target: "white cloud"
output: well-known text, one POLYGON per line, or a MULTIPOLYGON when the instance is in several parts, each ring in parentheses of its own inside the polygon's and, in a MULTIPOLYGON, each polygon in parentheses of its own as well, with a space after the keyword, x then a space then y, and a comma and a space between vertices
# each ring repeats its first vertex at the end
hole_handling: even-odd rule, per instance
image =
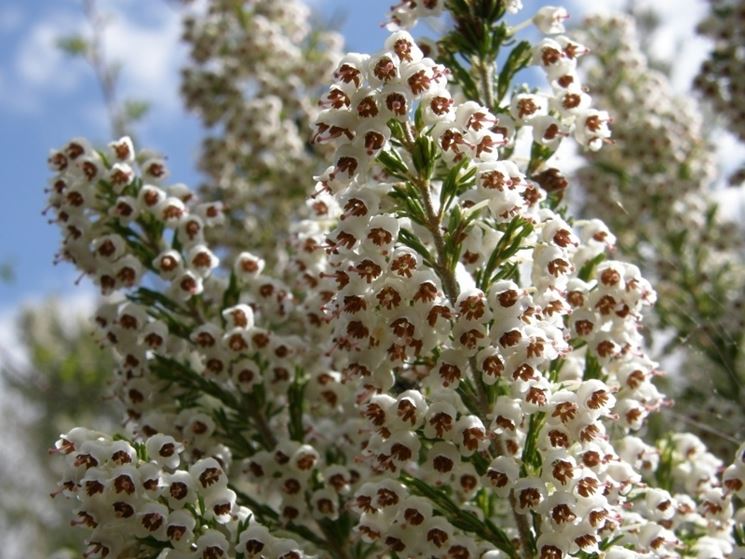
POLYGON ((693 79, 710 48, 710 44, 708 40, 696 34, 695 27, 703 18, 707 12, 708 8, 707 4, 698 0, 677 0, 673 2, 656 2, 650 6, 660 13, 661 23, 653 39, 651 47, 654 54, 661 59, 673 61, 672 83, 677 91, 684 92, 689 90, 693 79))
MULTIPOLYGON (((173 112, 181 106, 178 98, 179 70, 185 58, 185 49, 180 42, 180 24, 182 11, 164 3, 145 0, 119 0, 99 4, 107 22, 103 34, 103 45, 107 62, 121 65, 119 92, 122 98, 135 98, 148 101, 160 112, 173 112)), ((83 81, 92 79, 92 69, 82 60, 70 60, 57 46, 58 38, 75 34, 90 36, 91 29, 82 12, 57 11, 40 18, 28 29, 24 30, 23 38, 16 50, 11 74, 4 77, 16 85, 13 90, 5 92, 0 96, 7 109, 23 108, 28 112, 39 110, 48 95, 71 92, 79 89, 83 81)))
POLYGON ((728 177, 745 163, 745 145, 730 133, 719 130, 716 135, 716 144, 717 160, 719 164, 719 187, 713 191, 712 195, 719 205, 719 216, 740 225, 741 230, 745 230, 745 187, 727 187, 726 182, 728 177))
POLYGON ((105 32, 105 46, 109 59, 122 63, 121 84, 123 97, 134 97, 150 102, 159 110, 173 111, 180 108, 178 88, 180 79, 179 73, 185 58, 185 47, 180 43, 181 29, 181 11, 169 7, 164 3, 159 2, 156 7, 152 2, 148 11, 148 23, 137 22, 131 17, 131 13, 137 13, 135 8, 117 12, 105 32))
MULTIPOLYGON (((708 40, 697 35, 694 28, 707 12, 707 4, 699 0, 680 0, 670 1, 638 0, 635 4, 640 10, 650 9, 659 16, 660 21, 650 45, 653 56, 661 60, 672 62, 673 69, 671 79, 674 88, 681 93, 690 91, 692 80, 710 49, 710 44, 708 40)), ((607 14, 622 12, 628 4, 628 0, 605 0, 601 2, 588 2, 584 0, 571 0, 572 11, 580 17, 594 13, 607 14)))
POLYGON ((98 297, 93 287, 81 286, 75 290, 67 293, 52 296, 39 294, 27 298, 18 305, 0 308, 0 364, 17 369, 22 369, 29 364, 28 356, 19 336, 18 327, 18 321, 24 310, 30 307, 46 306, 60 317, 64 317, 65 324, 74 327, 78 324, 78 320, 86 319, 91 316, 95 310, 98 297), (47 306, 50 302, 54 306, 47 306))
POLYGON ((53 14, 47 19, 39 22, 27 33, 17 52, 15 63, 15 72, 21 84, 33 90, 52 87, 57 91, 67 91, 74 87, 82 75, 80 64, 70 63, 57 46, 59 38, 74 33, 79 32, 81 28, 81 22, 77 21, 68 14, 53 14))

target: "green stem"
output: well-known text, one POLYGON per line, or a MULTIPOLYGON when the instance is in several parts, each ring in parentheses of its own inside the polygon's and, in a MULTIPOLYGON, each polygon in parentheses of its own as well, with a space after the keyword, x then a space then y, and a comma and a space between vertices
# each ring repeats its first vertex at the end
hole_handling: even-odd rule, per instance
MULTIPOLYGON (((426 221, 425 225, 430 232, 434 243, 437 255, 437 261, 436 272, 442 282, 446 295, 454 307, 459 294, 459 290, 454 270, 448 263, 444 240, 441 229, 441 217, 434 210, 430 194, 430 185, 427 179, 418 177, 412 182, 420 194, 425 213, 426 221)), ((523 559, 532 559, 533 555, 532 546, 533 538, 527 515, 522 514, 517 511, 515 494, 511 491, 509 501, 520 537, 523 559)), ((478 374, 478 367, 474 356, 469 361, 473 384, 476 388, 479 401, 480 416, 484 418, 488 417, 490 407, 487 392, 482 380, 478 374)), ((491 453, 492 457, 504 455, 505 451, 500 438, 497 437, 491 453)))
POLYGON ((476 62, 475 66, 478 72, 481 83, 485 106, 491 111, 494 107, 493 74, 493 65, 480 57, 476 62))

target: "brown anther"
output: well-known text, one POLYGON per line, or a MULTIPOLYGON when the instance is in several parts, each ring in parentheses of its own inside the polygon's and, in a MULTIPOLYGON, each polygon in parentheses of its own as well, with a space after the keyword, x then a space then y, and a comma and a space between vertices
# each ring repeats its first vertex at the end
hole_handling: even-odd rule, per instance
POLYGON ((448 534, 442 530, 436 528, 432 528, 427 532, 426 537, 427 541, 433 544, 435 547, 440 548, 448 541, 448 534))
POLYGON ((483 316, 485 311, 485 305, 481 297, 477 296, 470 296, 460 302, 459 309, 461 315, 468 320, 477 320, 483 316))
POLYGON ((355 270, 367 283, 371 283, 373 279, 377 278, 381 274, 382 270, 381 267, 371 260, 366 259, 359 263, 355 266, 355 270))
POLYGON ((551 47, 544 47, 541 52, 541 59, 544 66, 549 66, 555 64, 561 60, 562 54, 559 50, 551 47))
POLYGON ((553 519, 557 524, 561 524, 569 522, 573 522, 576 518, 576 515, 567 504, 559 504, 552 509, 551 514, 553 519))
POLYGON ((113 503, 113 508, 116 518, 128 518, 134 515, 135 511, 133 507, 128 503, 122 501, 113 503))
POLYGON ((473 428, 465 429, 462 433, 462 440, 463 446, 469 450, 474 451, 478 449, 480 442, 484 440, 485 436, 484 432, 481 428, 475 427, 471 427, 473 428))
POLYGON ((376 77, 382 81, 387 82, 397 77, 398 69, 392 60, 389 57, 385 56, 379 59, 373 68, 373 72, 376 77))
POLYGON ((408 108, 407 104, 406 99, 402 94, 398 93, 392 93, 386 96, 386 105, 389 110, 395 115, 400 116, 404 116, 408 112, 408 108))
POLYGON ((360 71, 353 67, 348 64, 344 64, 335 72, 334 77, 346 83, 353 82, 358 88, 360 84, 360 71))
POLYGON ((593 332, 594 325, 591 321, 584 319, 575 322, 575 328, 578 335, 583 336, 587 336, 593 332))
POLYGON ((441 116, 447 114, 454 103, 453 100, 445 97, 438 96, 430 101, 430 107, 432 111, 435 115, 441 116))
POLYGON ((387 230, 382 228, 372 228, 366 237, 374 244, 380 246, 388 245, 392 242, 393 238, 391 233, 387 230))
POLYGON ((497 355, 492 355, 483 360, 482 365, 483 374, 484 374, 490 377, 499 378, 504 370, 504 364, 501 358, 497 355))
POLYGON ((548 433, 550 444, 555 448, 568 448, 570 443, 569 438, 566 433, 558 430, 552 430, 548 433))
POLYGON ((443 412, 439 412, 432 417, 429 421, 429 424, 433 426, 439 438, 443 438, 444 434, 452 429, 453 425, 453 417, 443 412))
POLYGON ((568 462, 560 460, 556 460, 553 464, 552 471, 552 476, 563 485, 565 485, 572 479, 574 471, 572 464, 568 462))
POLYGON ((404 542, 400 539, 393 536, 388 536, 385 541, 386 546, 388 546, 393 552, 399 553, 405 550, 406 546, 404 542))
POLYGON ((546 405, 547 401, 547 397, 544 390, 533 386, 528 391, 525 397, 526 401, 538 406, 542 406, 546 405))
POLYGON ((594 478, 589 477, 585 477, 580 479, 577 483, 577 491, 581 497, 588 497, 596 493, 598 489, 599 485, 598 481, 594 478))
POLYGON ((596 350, 599 356, 605 358, 609 358, 614 354, 616 346, 611 340, 603 340, 596 345, 596 350))
POLYGON ((548 263, 547 268, 548 272, 555 277, 558 277, 559 275, 566 274, 570 270, 571 266, 567 261, 561 258, 556 258, 548 263))
POLYGON ((199 480, 203 487, 206 488, 211 486, 218 482, 223 472, 217 468, 211 467, 204 470, 200 475, 199 480))
POLYGON ((437 295, 438 291, 435 285, 429 282, 425 282, 420 284, 418 289, 414 295, 413 300, 417 302, 430 302, 434 301, 437 295))
POLYGON ((390 490, 385 488, 380 488, 377 492, 378 501, 380 505, 385 507, 390 506, 394 506, 398 504, 399 500, 399 496, 394 492, 390 490))
POLYGON ((316 462, 316 457, 312 454, 307 453, 300 456, 296 461, 296 466, 301 470, 306 471, 311 470, 314 466, 316 462))
POLYGON ((567 110, 575 108, 579 106, 581 102, 581 95, 573 93, 569 93, 564 96, 562 102, 562 106, 567 110))
POLYGON ((561 402, 555 406, 552 417, 558 417, 562 423, 566 423, 574 419, 577 413, 578 408, 576 404, 572 402, 561 402))
POLYGON ((601 273, 600 278, 602 283, 607 286, 612 286, 616 285, 620 282, 621 278, 620 273, 616 269, 612 268, 607 268, 601 273))
POLYGON ((391 270, 401 277, 412 278, 413 273, 416 269, 416 259, 410 254, 403 254, 395 259, 391 264, 391 270))
POLYGON ((459 342, 465 347, 471 349, 475 349, 478 345, 480 339, 484 338, 484 334, 480 331, 476 329, 470 329, 462 334, 459 339, 459 342))
POLYGON ((363 99, 357 105, 357 114, 364 118, 370 118, 378 116, 378 106, 373 97, 368 96, 363 99))
POLYGON ((443 381, 443 385, 447 387, 451 384, 454 383, 460 379, 462 374, 460 369, 458 366, 448 363, 443 363, 440 367, 438 372, 443 381))
POLYGON ((161 514, 154 512, 142 515, 141 522, 142 526, 147 530, 151 532, 155 532, 162 526, 163 522, 163 517, 161 514))
POLYGON ((121 493, 125 493, 131 495, 136 491, 135 486, 131 478, 128 475, 122 474, 115 478, 114 483, 115 492, 118 494, 121 493))
POLYGON ((518 117, 522 119, 535 113, 539 108, 531 98, 522 98, 517 103, 518 117))
POLYGON ((586 403, 589 408, 595 410, 599 409, 608 403, 609 399, 608 393, 604 390, 597 390, 591 394, 590 398, 587 399, 586 403))
POLYGON ((443 474, 448 473, 452 471, 454 467, 454 463, 451 459, 447 457, 442 455, 437 455, 433 460, 433 466, 435 470, 443 474))
POLYGON ((173 541, 180 541, 186 533, 186 527, 182 526, 174 525, 169 525, 166 531, 166 534, 169 539, 173 541))
POLYGON ((521 363, 513 372, 511 377, 515 380, 520 379, 524 381, 527 381, 535 377, 535 372, 533 368, 527 363, 521 363))
POLYGON ((399 39, 393 44, 393 49, 396 54, 400 59, 404 61, 411 62, 413 59, 411 54, 413 49, 411 42, 405 39, 399 39))
POLYGON ((407 82, 413 94, 416 95, 423 93, 429 89, 431 82, 426 70, 420 70, 412 75, 408 78, 407 82))
POLYGON ((528 487, 523 489, 519 493, 518 500, 521 508, 533 508, 539 504, 541 500, 541 495, 539 491, 535 488, 528 487))
POLYGON ((522 338, 522 334, 517 330, 512 330, 503 334, 499 339, 499 343, 504 347, 511 347, 517 344, 522 338))

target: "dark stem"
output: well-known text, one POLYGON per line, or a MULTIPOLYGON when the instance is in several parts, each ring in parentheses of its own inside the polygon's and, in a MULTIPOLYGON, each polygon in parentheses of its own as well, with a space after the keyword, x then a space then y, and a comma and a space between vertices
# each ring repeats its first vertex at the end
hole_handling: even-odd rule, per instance
POLYGON ((244 410, 252 420, 265 446, 269 450, 274 449, 278 442, 259 406, 255 405, 245 405, 244 410))

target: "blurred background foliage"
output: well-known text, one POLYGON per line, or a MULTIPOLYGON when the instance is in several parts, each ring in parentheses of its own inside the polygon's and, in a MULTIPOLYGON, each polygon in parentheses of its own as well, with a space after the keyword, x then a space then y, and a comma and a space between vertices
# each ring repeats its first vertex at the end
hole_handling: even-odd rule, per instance
POLYGON ((4 391, 1 410, 4 425, 8 425, 10 445, 0 464, 0 492, 2 499, 0 526, 19 535, 12 541, 25 543, 24 550, 4 549, 2 557, 46 558, 65 549, 79 550, 83 532, 70 529, 68 513, 63 502, 49 497, 60 474, 55 468, 60 463, 49 460, 49 450, 59 433, 79 424, 91 424, 102 430, 113 428, 119 421, 120 412, 107 400, 107 388, 113 364, 111 356, 99 347, 90 334, 91 326, 81 314, 73 313, 58 299, 49 299, 40 304, 28 307, 21 312, 17 326, 18 338, 26 357, 23 363, 5 354, 0 359, 4 391))

